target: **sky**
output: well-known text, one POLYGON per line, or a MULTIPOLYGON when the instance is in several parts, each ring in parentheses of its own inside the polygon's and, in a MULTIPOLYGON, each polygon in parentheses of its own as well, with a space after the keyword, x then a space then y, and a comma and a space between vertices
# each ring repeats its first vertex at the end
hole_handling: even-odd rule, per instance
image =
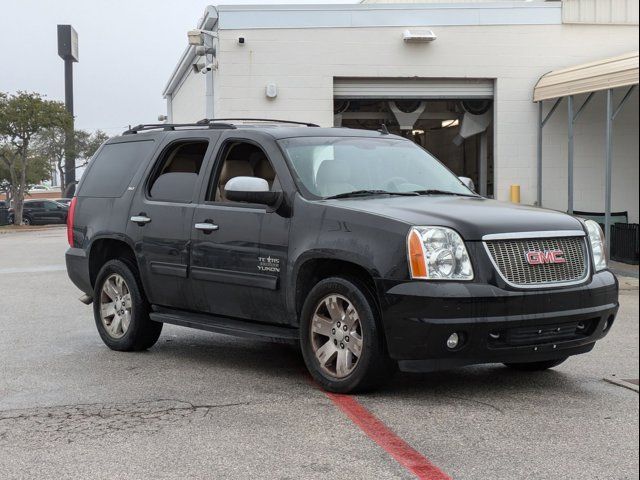
POLYGON ((53 100, 64 101, 64 79, 63 60, 57 56, 57 24, 71 24, 79 34, 79 63, 74 64, 74 106, 77 128, 92 131, 100 129, 112 135, 120 133, 129 125, 156 122, 158 115, 167 113, 162 91, 187 43, 186 32, 195 27, 209 4, 358 3, 358 0, 278 0, 274 1, 242 0, 207 1, 203 0, 0 0, 0 92, 11 93, 18 91, 38 92, 53 100))

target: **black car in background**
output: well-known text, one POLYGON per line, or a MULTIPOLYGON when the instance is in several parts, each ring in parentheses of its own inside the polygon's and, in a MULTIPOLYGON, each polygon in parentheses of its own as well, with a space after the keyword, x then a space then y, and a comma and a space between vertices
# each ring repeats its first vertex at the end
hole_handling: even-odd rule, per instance
MULTIPOLYGON (((62 224, 66 223, 69 207, 55 201, 43 199, 44 200, 25 200, 23 208, 23 225, 62 224)), ((14 217, 15 213, 13 207, 9 211, 9 223, 15 223, 14 217)))
POLYGON ((58 199, 55 199, 55 202, 59 203, 68 207, 70 204, 72 200, 72 198, 62 198, 58 199))

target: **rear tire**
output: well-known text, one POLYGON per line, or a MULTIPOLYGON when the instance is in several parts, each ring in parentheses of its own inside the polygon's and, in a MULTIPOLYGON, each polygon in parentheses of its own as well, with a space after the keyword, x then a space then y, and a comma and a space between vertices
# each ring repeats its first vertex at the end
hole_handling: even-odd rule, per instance
POLYGON ((514 370, 530 372, 542 371, 553 368, 561 364, 567 360, 567 357, 564 358, 552 360, 536 362, 518 363, 505 363, 504 365, 514 370))
POLYGON ((113 350, 120 351, 139 351, 148 349, 155 344, 161 333, 164 324, 150 320, 150 307, 144 295, 136 266, 130 261, 126 259, 120 260, 111 260, 105 263, 98 274, 95 284, 93 305, 95 322, 99 333, 104 343, 113 350))
POLYGON ((388 380, 395 373, 396 365, 387 355, 384 333, 379 326, 379 314, 375 303, 365 287, 355 278, 332 277, 320 281, 309 293, 304 303, 301 315, 300 335, 301 347, 306 366, 317 383, 325 390, 338 393, 353 393, 373 389, 388 380))

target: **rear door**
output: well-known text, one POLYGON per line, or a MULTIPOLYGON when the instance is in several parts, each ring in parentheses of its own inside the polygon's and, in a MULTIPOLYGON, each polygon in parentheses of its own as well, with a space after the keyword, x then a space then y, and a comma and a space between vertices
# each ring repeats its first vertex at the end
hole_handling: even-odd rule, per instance
MULTIPOLYGON (((263 227, 267 225, 276 232, 275 237, 281 240, 288 238, 288 220, 264 206, 229 201, 224 198, 224 186, 228 180, 236 176, 258 176, 268 181, 273 190, 280 189, 270 150, 259 133, 244 132, 239 136, 233 132, 226 132, 222 140, 215 160, 207 173, 207 182, 203 186, 199 204, 195 209, 191 234, 192 246, 190 269, 196 308, 220 316, 225 316, 271 323, 286 323, 286 317, 283 313, 284 297, 280 272, 285 270, 286 258, 286 248, 263 247, 263 227)), ((269 235, 269 239, 273 241, 275 235, 269 235)))
POLYGON ((191 305, 191 295, 188 286, 188 265, 190 253, 190 236, 195 202, 202 180, 205 160, 213 149, 219 132, 200 131, 172 133, 166 136, 155 159, 151 164, 131 205, 127 233, 133 239, 147 297, 151 303, 172 308, 189 309, 191 305))
POLYGON ((47 219, 46 212, 44 208, 44 201, 33 201, 31 202, 25 203, 25 207, 23 210, 23 216, 27 215, 31 218, 32 222, 40 224, 47 223, 47 219))

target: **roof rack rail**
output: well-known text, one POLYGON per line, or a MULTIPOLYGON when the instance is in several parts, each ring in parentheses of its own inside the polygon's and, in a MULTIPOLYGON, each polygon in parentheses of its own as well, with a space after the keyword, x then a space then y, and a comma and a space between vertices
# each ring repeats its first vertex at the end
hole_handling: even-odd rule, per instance
POLYGON ((209 119, 205 118, 194 123, 174 124, 170 123, 142 124, 132 127, 125 131, 123 135, 137 134, 139 132, 153 130, 174 131, 178 128, 184 128, 207 127, 210 129, 237 129, 237 126, 229 122, 240 122, 238 121, 252 122, 279 123, 284 124, 297 125, 309 127, 319 127, 319 125, 313 123, 285 120, 258 118, 219 118, 209 119))
POLYGON ((198 122, 196 123, 172 124, 168 123, 154 124, 142 124, 128 128, 127 130, 123 132, 123 135, 137 134, 139 132, 154 130, 174 131, 178 128, 201 128, 205 126, 211 129, 237 129, 235 125, 228 123, 204 123, 198 122))
POLYGON ((296 121, 275 119, 263 118, 219 118, 209 119, 205 118, 197 122, 197 123, 205 125, 217 122, 231 122, 236 121, 259 122, 263 122, 278 123, 296 125, 311 127, 319 127, 319 125, 313 123, 296 121))

